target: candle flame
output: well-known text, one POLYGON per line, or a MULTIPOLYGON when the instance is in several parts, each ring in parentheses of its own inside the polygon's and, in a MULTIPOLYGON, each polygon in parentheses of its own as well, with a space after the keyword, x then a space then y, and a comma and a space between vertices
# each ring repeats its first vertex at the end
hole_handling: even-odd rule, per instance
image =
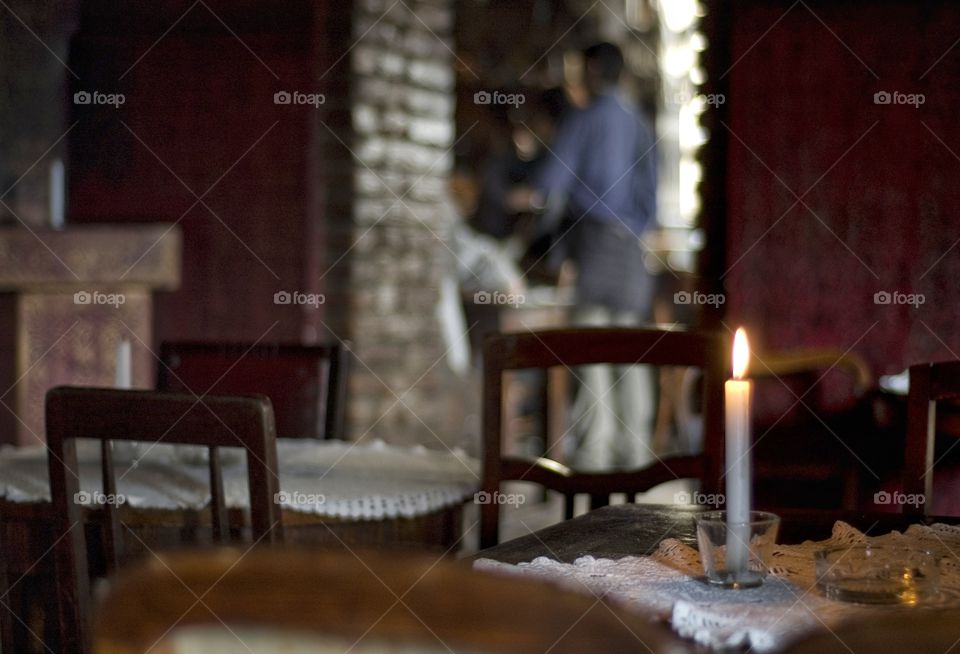
POLYGON ((736 379, 742 379, 746 376, 750 355, 750 351, 747 336, 745 330, 741 327, 736 330, 734 338, 732 361, 733 365, 733 377, 736 379))

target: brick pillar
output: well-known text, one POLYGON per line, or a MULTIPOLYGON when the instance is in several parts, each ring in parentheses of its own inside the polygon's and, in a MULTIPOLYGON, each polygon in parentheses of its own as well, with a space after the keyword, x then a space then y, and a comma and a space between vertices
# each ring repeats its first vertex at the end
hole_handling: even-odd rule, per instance
POLYGON ((438 447, 437 437, 449 443, 456 443, 449 370, 442 359, 445 350, 436 313, 441 278, 452 267, 453 257, 445 245, 450 219, 443 209, 448 175, 451 169, 454 132, 453 3, 445 0, 355 0, 352 33, 359 41, 350 55, 353 166, 352 248, 349 259, 350 290, 347 325, 358 359, 350 389, 349 421, 353 439, 367 434, 394 442, 418 442, 438 447))

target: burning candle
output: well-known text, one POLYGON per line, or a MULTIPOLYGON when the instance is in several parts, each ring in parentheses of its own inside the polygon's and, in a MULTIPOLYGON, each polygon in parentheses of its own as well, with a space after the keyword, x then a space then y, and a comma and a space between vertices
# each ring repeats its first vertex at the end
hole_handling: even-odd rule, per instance
POLYGON ((748 570, 749 552, 751 495, 750 424, 750 406, 752 390, 752 382, 745 380, 750 354, 746 333, 741 327, 735 333, 733 349, 733 378, 725 383, 725 407, 726 503, 728 526, 726 559, 728 572, 734 581, 748 570))

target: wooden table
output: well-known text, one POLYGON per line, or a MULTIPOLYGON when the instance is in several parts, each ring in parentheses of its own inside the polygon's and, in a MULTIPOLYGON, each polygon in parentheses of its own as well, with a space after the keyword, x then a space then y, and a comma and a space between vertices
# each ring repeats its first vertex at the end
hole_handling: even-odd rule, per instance
MULTIPOLYGON (((2 653, 46 652, 44 645, 58 642, 54 621, 46 619, 55 609, 55 572, 51 546, 61 535, 51 507, 37 488, 46 485, 46 455, 21 450, 10 457, 0 471, 0 481, 21 490, 14 497, 36 501, 13 501, 0 499, 0 573, 5 571, 12 591, 0 601, 10 606, 15 616, 12 635, 0 634, 0 640, 16 641, 2 653)), ((438 500, 415 512, 366 515, 338 512, 324 514, 283 507, 284 542, 288 544, 345 548, 369 547, 426 550, 439 555, 455 553, 462 531, 462 503, 470 498, 473 477, 467 473, 463 494, 446 503, 438 500)), ((205 467, 166 459, 150 468, 149 483, 142 479, 134 485, 135 478, 148 472, 150 461, 146 461, 130 474, 128 494, 142 494, 175 485, 180 491, 179 497, 193 497, 193 508, 177 508, 177 503, 120 506, 118 513, 122 526, 124 563, 165 551, 211 543, 210 512, 192 493, 194 477, 205 473, 205 467), (187 468, 201 471, 188 476, 187 468)), ((332 442, 284 445, 289 456, 281 458, 280 474, 288 492, 305 496, 316 491, 330 493, 347 481, 346 490, 366 489, 370 493, 373 483, 364 481, 371 476, 383 480, 392 469, 396 476, 403 461, 399 454, 385 445, 365 449, 332 442), (310 450, 332 448, 332 454, 309 459, 310 450), (309 481, 313 486, 298 486, 300 480, 309 481), (325 478, 329 483, 325 490, 320 484, 325 478), (365 472, 363 465, 374 466, 365 472)), ((92 575, 101 575, 106 568, 102 556, 102 510, 88 506, 83 512, 92 575)), ((451 485, 443 481, 430 485, 424 478, 429 471, 441 468, 447 454, 435 454, 426 459, 422 467, 403 473, 437 496, 451 485)), ((243 508, 230 509, 231 536, 239 542, 245 519, 243 508)), ((235 469, 231 477, 244 478, 235 469)))
POLYGON ((666 627, 651 624, 642 616, 574 591, 560 592, 550 583, 501 575, 479 574, 461 561, 438 560, 432 555, 367 550, 353 553, 332 550, 259 548, 249 553, 234 549, 164 556, 163 565, 134 566, 117 577, 99 609, 93 633, 102 653, 169 651, 163 646, 178 641, 181 652, 375 652, 539 654, 583 654, 593 652, 608 654, 681 654, 687 650, 671 648, 676 638, 666 627), (251 628, 257 625, 267 628, 258 634, 251 628), (194 594, 203 596, 203 604, 198 603, 194 594))
MULTIPOLYGON (((541 556, 569 563, 584 555, 613 559, 651 554, 664 538, 674 538, 696 547, 695 516, 705 507, 643 504, 626 504, 606 507, 479 552, 474 556, 513 564, 530 561, 541 556)), ((960 612, 956 608, 917 613, 915 619, 908 615, 898 615, 884 624, 856 623, 839 630, 840 638, 831 633, 816 635, 798 647, 797 652, 852 654, 884 652, 899 654, 906 651, 941 654, 960 641, 960 612), (903 633, 922 633, 923 641, 916 641, 909 647, 903 647, 903 633), (886 636, 877 630, 888 627, 892 633, 886 636)), ((799 543, 805 540, 820 540, 829 537, 833 524, 840 519, 872 536, 878 536, 894 530, 902 531, 911 524, 938 522, 960 525, 960 517, 927 518, 888 513, 884 514, 841 511, 778 510, 781 520, 779 543, 799 543)), ((701 652, 711 651, 678 638, 678 646, 701 652)))
MULTIPOLYGON (((569 520, 481 551, 475 558, 488 558, 507 563, 520 563, 544 556, 567 563, 585 555, 617 559, 626 556, 639 556, 651 554, 664 538, 674 538, 696 547, 695 515, 707 509, 697 506, 625 504, 602 508, 569 520)), ((871 513, 840 511, 778 510, 781 520, 779 543, 792 543, 829 538, 834 523, 838 520, 845 521, 869 535, 874 536, 905 528, 918 522, 960 524, 960 517, 916 517, 892 513, 871 513)))
MULTIPOLYGON (((51 513, 50 503, 17 503, 0 501, 0 537, 3 541, 4 564, 11 590, 3 600, 17 617, 13 620, 10 651, 19 654, 48 652, 47 645, 56 649, 58 641, 56 620, 47 617, 56 615, 54 558, 48 550, 56 538, 58 525, 51 513)), ((455 553, 462 529, 462 505, 454 505, 418 517, 377 520, 347 520, 283 510, 284 542, 288 544, 350 549, 372 547, 434 552, 438 555, 455 553)), ((119 512, 124 528, 124 561, 131 562, 162 552, 211 544, 210 510, 185 510, 175 511, 124 507, 119 512)), ((83 511, 90 552, 101 554, 101 511, 93 509, 83 511)), ((237 540, 245 520, 241 511, 230 510, 231 536, 237 540)), ((90 562, 91 573, 98 576, 105 573, 105 561, 95 556, 90 562)))

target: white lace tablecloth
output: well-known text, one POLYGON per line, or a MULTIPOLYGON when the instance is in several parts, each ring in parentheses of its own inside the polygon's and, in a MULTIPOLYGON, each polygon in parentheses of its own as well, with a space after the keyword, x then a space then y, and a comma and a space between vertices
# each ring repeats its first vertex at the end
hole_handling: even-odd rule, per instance
POLYGON ((543 557, 516 566, 482 558, 473 564, 479 569, 504 573, 537 576, 578 591, 594 594, 643 613, 656 620, 668 621, 678 634, 715 649, 748 647, 759 653, 778 651, 797 638, 821 629, 830 629, 847 619, 893 611, 924 609, 892 607, 878 608, 827 600, 815 588, 814 552, 824 547, 867 542, 875 544, 896 544, 932 550, 942 556, 940 567, 941 600, 936 606, 960 606, 960 528, 939 524, 928 527, 915 524, 902 534, 897 532, 878 537, 867 537, 846 523, 837 522, 830 540, 777 546, 773 554, 772 572, 760 588, 741 590, 728 590, 709 585, 702 579, 703 571, 697 550, 671 538, 663 541, 655 553, 648 557, 627 557, 617 560, 582 557, 570 565, 543 557))
MULTIPOLYGON (((479 489, 479 463, 461 452, 393 446, 377 441, 360 445, 339 441, 278 440, 280 491, 278 499, 284 508, 329 517, 370 520, 420 516, 463 502, 479 489)), ((118 492, 132 508, 200 509, 211 500, 205 457, 170 445, 142 446, 128 458, 116 456, 118 492)), ((43 446, 0 449, 0 499, 16 502, 50 501, 46 450, 43 446)), ((245 507, 249 504, 245 458, 239 448, 222 448, 221 453, 227 507, 245 507)), ((99 445, 81 440, 78 450, 82 490, 90 494, 101 490, 99 445)))

